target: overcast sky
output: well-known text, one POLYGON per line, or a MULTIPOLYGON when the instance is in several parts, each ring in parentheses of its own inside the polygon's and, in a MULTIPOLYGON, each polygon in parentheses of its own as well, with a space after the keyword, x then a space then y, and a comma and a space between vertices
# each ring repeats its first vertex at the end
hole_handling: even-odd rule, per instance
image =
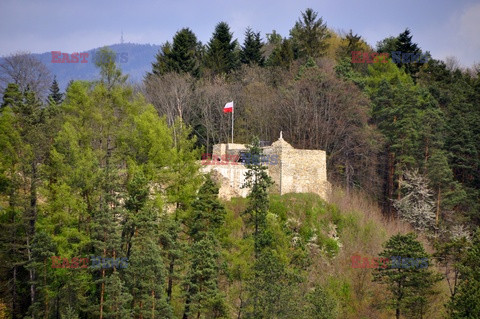
POLYGON ((125 42, 159 44, 171 39, 176 31, 184 27, 190 27, 204 44, 208 41, 216 24, 225 20, 241 43, 245 29, 249 25, 256 31, 260 31, 263 37, 274 29, 283 36, 288 36, 288 32, 305 9, 311 7, 321 15, 330 29, 347 31, 351 29, 372 45, 388 36, 396 36, 407 27, 411 29, 414 41, 425 51, 429 50, 434 58, 443 59, 448 56, 456 56, 465 67, 480 61, 480 0, 403 0, 399 1, 379 0, 318 1, 308 0, 173 0, 169 1, 141 0, 80 0, 76 1, 40 0, 0 0, 0 56, 19 51, 39 53, 55 50, 66 52, 77 52, 120 42, 122 30, 125 42))

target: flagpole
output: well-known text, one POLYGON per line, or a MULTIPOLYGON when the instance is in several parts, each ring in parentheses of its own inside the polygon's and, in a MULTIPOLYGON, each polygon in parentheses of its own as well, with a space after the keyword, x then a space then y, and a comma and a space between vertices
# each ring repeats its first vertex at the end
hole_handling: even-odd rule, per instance
POLYGON ((232 143, 233 145, 234 133, 234 110, 235 108, 233 104, 232 111, 232 143))

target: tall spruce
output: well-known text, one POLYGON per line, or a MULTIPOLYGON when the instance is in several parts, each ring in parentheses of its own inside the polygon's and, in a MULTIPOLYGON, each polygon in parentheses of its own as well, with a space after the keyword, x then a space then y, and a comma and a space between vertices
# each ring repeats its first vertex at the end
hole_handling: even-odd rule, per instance
POLYGON ((192 212, 191 216, 188 220, 189 235, 192 241, 192 246, 189 252, 189 258, 190 264, 184 281, 185 293, 185 303, 183 319, 193 318, 194 317, 198 318, 203 314, 207 316, 216 318, 226 316, 227 314, 224 298, 218 287, 219 265, 218 240, 217 235, 224 222, 226 211, 217 198, 219 188, 215 184, 211 178, 208 175, 198 193, 198 197, 192 205, 192 212))
POLYGON ((250 189, 248 196, 248 207, 243 213, 246 217, 247 226, 253 227, 253 233, 255 245, 255 255, 257 256, 263 248, 269 245, 273 239, 269 237, 266 231, 267 223, 267 215, 269 207, 268 188, 274 183, 266 171, 267 167, 263 165, 260 159, 262 152, 258 137, 254 137, 252 144, 248 146, 249 159, 250 163, 245 164, 248 170, 245 174, 245 182, 242 187, 246 187, 250 189))
POLYGON ((164 44, 156 57, 156 62, 152 64, 152 73, 156 75, 162 75, 169 72, 188 73, 195 77, 199 77, 200 73, 201 45, 197 39, 196 35, 188 28, 183 28, 175 34, 172 44, 168 43, 164 44))
POLYGON ((63 93, 60 92, 60 89, 57 81, 55 76, 51 86, 49 90, 50 92, 50 94, 48 96, 48 102, 51 106, 53 104, 58 105, 62 103, 63 99, 63 93))
POLYGON ((298 53, 298 57, 305 59, 309 57, 316 58, 325 55, 329 44, 327 41, 331 36, 326 25, 321 17, 317 19, 318 13, 309 8, 308 8, 303 12, 301 14, 301 18, 296 23, 294 27, 290 32, 291 37, 294 42, 294 47, 298 53))
POLYGON ((237 47, 238 45, 237 40, 233 40, 233 36, 227 23, 225 22, 221 22, 216 25, 215 30, 207 46, 205 61, 206 67, 210 68, 213 73, 228 73, 238 67, 239 63, 238 51, 237 47))
POLYGON ((245 35, 244 43, 241 50, 240 54, 240 58, 242 63, 251 65, 255 64, 258 65, 263 66, 265 60, 262 53, 262 46, 263 46, 259 32, 253 32, 251 28, 247 28, 245 35))

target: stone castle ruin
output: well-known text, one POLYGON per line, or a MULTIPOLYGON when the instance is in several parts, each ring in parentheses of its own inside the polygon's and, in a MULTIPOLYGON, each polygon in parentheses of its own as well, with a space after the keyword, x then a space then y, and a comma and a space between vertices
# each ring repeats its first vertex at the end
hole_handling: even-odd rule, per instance
MULTIPOLYGON (((274 182, 274 184, 270 190, 277 194, 296 193, 316 193, 327 201, 331 186, 327 180, 326 159, 326 152, 322 150, 303 150, 294 148, 282 138, 282 134, 280 134, 280 138, 271 145, 262 147, 264 157, 271 160, 266 160, 264 164, 268 167, 267 172, 274 182)), ((226 144, 216 144, 213 148, 212 160, 202 162, 202 171, 205 173, 210 173, 213 177, 220 185, 219 195, 221 198, 228 199, 239 196, 246 197, 249 191, 247 188, 241 188, 245 180, 245 174, 248 170, 245 165, 241 161, 244 154, 248 151, 246 145, 242 144, 237 144, 230 143, 226 144)))

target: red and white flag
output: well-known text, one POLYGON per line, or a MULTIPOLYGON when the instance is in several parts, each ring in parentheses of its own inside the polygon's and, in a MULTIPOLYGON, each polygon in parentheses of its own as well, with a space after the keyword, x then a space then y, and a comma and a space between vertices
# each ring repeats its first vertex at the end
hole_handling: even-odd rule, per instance
POLYGON ((233 106, 234 102, 232 101, 227 103, 226 103, 223 110, 224 113, 229 113, 233 112, 233 106))

